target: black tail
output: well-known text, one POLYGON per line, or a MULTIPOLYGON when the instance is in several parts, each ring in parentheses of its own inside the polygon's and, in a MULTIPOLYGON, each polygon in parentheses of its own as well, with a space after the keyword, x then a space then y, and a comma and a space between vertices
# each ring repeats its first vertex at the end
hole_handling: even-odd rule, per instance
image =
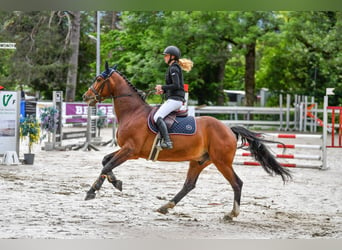
POLYGON ((243 147, 247 141, 249 145, 248 148, 255 159, 257 161, 261 164, 264 170, 269 174, 273 174, 280 175, 284 183, 288 180, 292 179, 290 171, 279 164, 275 158, 269 151, 264 143, 279 143, 279 142, 268 140, 262 139, 260 133, 255 133, 244 128, 239 126, 235 126, 230 129, 235 133, 237 138, 241 137, 242 144, 241 147, 243 147))

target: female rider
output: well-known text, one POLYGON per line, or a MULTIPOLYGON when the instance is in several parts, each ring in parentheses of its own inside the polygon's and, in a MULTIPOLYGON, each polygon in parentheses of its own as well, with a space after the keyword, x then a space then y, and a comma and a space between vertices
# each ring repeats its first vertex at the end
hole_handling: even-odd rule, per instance
POLYGON ((167 70, 165 79, 166 83, 165 85, 156 85, 155 89, 157 94, 165 94, 166 100, 161 106, 155 114, 153 118, 163 139, 161 143, 161 147, 167 149, 172 149, 173 147, 172 141, 170 139, 166 125, 163 119, 169 114, 173 111, 177 110, 183 105, 185 93, 184 88, 184 83, 183 78, 182 69, 188 72, 192 69, 193 63, 192 61, 188 59, 180 58, 181 54, 180 50, 175 46, 169 46, 165 48, 163 53, 165 63, 169 65, 167 70))

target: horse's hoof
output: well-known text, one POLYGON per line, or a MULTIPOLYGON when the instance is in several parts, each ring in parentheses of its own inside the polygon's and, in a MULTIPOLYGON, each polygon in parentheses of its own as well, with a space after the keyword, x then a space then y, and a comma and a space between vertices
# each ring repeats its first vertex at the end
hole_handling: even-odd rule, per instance
POLYGON ((87 191, 87 194, 85 198, 85 200, 90 200, 95 198, 96 195, 97 194, 93 192, 89 193, 87 191))
POLYGON ((160 213, 165 215, 166 214, 168 213, 168 208, 167 208, 163 206, 163 207, 158 208, 160 209, 155 210, 160 213))
POLYGON ((231 214, 227 214, 223 217, 223 221, 225 222, 229 222, 233 221, 233 215, 231 214))
POLYGON ((113 186, 119 190, 120 191, 122 191, 122 181, 120 180, 116 180, 113 184, 113 186))

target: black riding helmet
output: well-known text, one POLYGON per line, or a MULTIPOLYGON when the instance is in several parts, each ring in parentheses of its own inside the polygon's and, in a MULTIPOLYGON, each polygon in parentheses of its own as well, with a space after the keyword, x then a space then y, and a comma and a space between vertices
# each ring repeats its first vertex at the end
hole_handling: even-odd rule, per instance
POLYGON ((169 54, 175 56, 175 59, 178 60, 181 56, 181 52, 179 48, 175 46, 169 46, 167 47, 166 47, 163 53, 165 56, 165 54, 169 54))

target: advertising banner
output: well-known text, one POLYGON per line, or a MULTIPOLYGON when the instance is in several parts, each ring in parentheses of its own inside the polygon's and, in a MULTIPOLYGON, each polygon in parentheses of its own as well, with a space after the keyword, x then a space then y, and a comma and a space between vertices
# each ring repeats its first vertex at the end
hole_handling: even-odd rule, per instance
POLYGON ((20 92, 12 91, 0 91, 0 155, 2 155, 7 151, 16 151, 19 156, 19 125, 20 103, 20 92))
MULTIPOLYGON (((85 123, 87 122, 88 106, 86 103, 76 102, 63 102, 62 107, 62 123, 64 124, 75 123, 85 123), (66 116, 68 117, 70 118, 66 118, 66 116), (70 117, 73 116, 72 118, 70 117)), ((102 103, 97 105, 98 110, 98 114, 100 110, 102 115, 107 115, 108 117, 107 121, 109 125, 110 124, 113 123, 114 119, 114 117, 113 119, 114 113, 113 104, 109 103, 102 103)), ((47 102, 39 101, 41 102, 37 102, 37 118, 38 116, 39 118, 43 108, 50 107, 54 106, 52 102, 47 102)))
MULTIPOLYGON (((68 116, 75 116, 75 118, 66 119, 65 123, 82 123, 87 122, 87 118, 78 118, 77 115, 87 115, 88 109, 88 105, 85 103, 66 103, 65 111, 65 115, 68 116)), ((98 104, 98 110, 101 110, 102 115, 113 116, 113 105, 111 104, 98 104)), ((108 123, 112 123, 113 122, 113 118, 108 118, 108 123)))

